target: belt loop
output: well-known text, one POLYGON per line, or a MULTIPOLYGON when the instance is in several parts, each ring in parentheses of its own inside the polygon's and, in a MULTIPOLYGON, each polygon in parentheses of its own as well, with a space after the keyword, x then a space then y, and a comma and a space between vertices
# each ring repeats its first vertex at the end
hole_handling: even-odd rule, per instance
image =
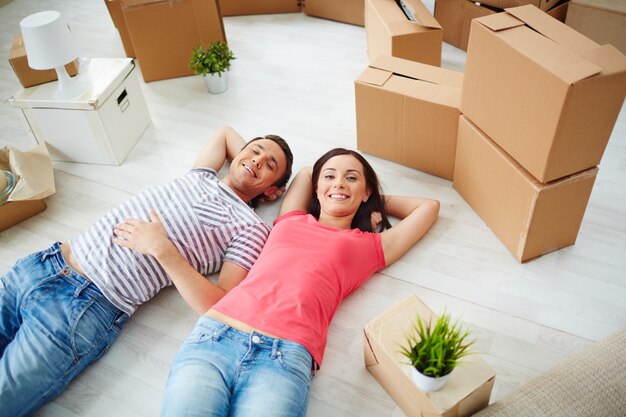
POLYGON ((74 297, 77 298, 78 298, 83 291, 90 285, 90 281, 85 281, 78 287, 76 289, 74 293, 74 297))
POLYGON ((281 341, 277 338, 274 338, 273 341, 272 349, 271 358, 274 359, 280 354, 280 351, 278 349, 279 341, 281 341))
POLYGON ((229 329, 230 329, 230 326, 226 325, 223 325, 221 329, 218 330, 213 332, 212 339, 215 341, 219 341, 219 340, 224 333, 229 329))

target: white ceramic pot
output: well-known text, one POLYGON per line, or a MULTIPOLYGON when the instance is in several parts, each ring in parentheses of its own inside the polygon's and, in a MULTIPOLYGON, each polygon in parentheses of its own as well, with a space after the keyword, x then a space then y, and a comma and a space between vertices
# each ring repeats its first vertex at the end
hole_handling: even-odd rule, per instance
POLYGON ((221 77, 216 74, 208 74, 203 76, 205 84, 209 92, 213 94, 219 94, 225 92, 227 89, 227 72, 222 72, 221 77))
POLYGON ((450 374, 445 375, 437 378, 426 376, 421 373, 415 368, 411 366, 414 381, 417 386, 421 389, 426 392, 433 392, 441 389, 446 381, 450 374))

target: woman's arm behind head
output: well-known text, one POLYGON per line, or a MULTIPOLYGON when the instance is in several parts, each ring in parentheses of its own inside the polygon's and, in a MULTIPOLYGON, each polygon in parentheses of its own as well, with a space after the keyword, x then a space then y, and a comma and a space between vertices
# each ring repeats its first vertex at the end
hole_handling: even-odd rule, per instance
POLYGON ((440 204, 437 200, 406 196, 386 196, 385 207, 387 214, 402 219, 399 223, 381 233, 382 244, 385 260, 387 266, 391 264, 397 260, 409 250, 414 244, 422 238, 436 220, 438 216, 440 204))

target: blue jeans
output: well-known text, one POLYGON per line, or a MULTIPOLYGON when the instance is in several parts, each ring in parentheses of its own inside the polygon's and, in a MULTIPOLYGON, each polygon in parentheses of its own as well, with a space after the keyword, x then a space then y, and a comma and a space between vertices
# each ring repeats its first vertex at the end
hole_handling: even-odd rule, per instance
POLYGON ((128 315, 111 304, 95 285, 68 267, 61 254, 59 244, 55 243, 48 249, 20 259, 4 276, 0 276, 0 417, 30 416, 41 406, 62 392, 77 375, 106 352, 128 319, 128 315))
POLYGON ((178 353, 172 366, 166 387, 161 417, 203 416, 260 417, 305 416, 311 381, 312 357, 302 345, 287 340, 271 338, 254 332, 246 333, 203 315, 198 321, 194 329, 178 353))

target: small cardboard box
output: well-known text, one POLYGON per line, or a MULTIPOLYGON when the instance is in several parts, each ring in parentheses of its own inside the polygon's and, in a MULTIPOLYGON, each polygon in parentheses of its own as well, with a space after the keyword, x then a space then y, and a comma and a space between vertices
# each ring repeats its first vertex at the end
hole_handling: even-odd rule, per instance
MULTIPOLYGON (((20 82, 23 87, 29 87, 57 80, 57 75, 55 69, 43 70, 36 70, 29 67, 22 35, 14 36, 9 54, 9 62, 20 82)), ((65 66, 65 67, 71 77, 78 73, 78 61, 75 60, 65 66)))
POLYGON ((380 56, 355 80, 355 92, 357 127, 357 147, 362 151, 418 169, 427 173, 449 179, 453 178, 461 89, 464 74, 445 69, 389 56, 380 56))
POLYGON ((19 91, 9 99, 38 143, 47 143, 52 160, 115 165, 121 164, 130 152, 150 123, 148 109, 139 84, 139 79, 133 58, 91 58, 85 69, 78 75, 77 80, 91 86, 82 95, 62 100, 54 99, 55 85, 46 84, 19 91))
POLYGON ((218 0, 121 0, 121 5, 134 51, 139 63, 143 78, 146 82, 183 76, 192 75, 193 71, 188 65, 192 55, 192 50, 199 45, 207 46, 212 42, 226 40, 221 16, 219 12, 218 0))
POLYGON ((303 12, 308 15, 356 25, 360 26, 364 26, 364 0, 303 0, 303 12))
POLYGON ((601 44, 609 43, 619 49, 622 53, 626 54, 626 1, 621 0, 571 0, 566 19, 566 24, 598 43, 601 44))
POLYGON ((365 27, 369 61, 373 61, 380 55, 388 55, 436 66, 441 66, 441 58, 443 31, 440 25, 420 0, 404 0, 413 10, 417 20, 413 21, 409 20, 395 0, 365 0, 365 27))
POLYGON ((527 5, 532 5, 546 11, 550 9, 556 5, 560 0, 482 0, 479 2, 483 5, 489 6, 501 9, 516 7, 527 5))
POLYGON ((135 53, 126 21, 123 13, 121 0, 104 0, 112 20, 120 35, 120 36, 126 56, 136 58, 135 53))
POLYGON ((4 231, 17 224, 45 210, 47 206, 43 198, 39 200, 34 200, 14 201, 8 202, 0 207, 0 232, 4 231))
POLYGON ((461 112, 465 115, 536 178, 545 183, 595 166, 599 164, 623 102, 626 89, 626 57, 612 45, 599 45, 533 6, 523 6, 473 20, 465 68, 461 112))
POLYGON ((410 366, 400 352, 400 346, 405 344, 405 336, 411 329, 418 316, 427 321, 433 321, 437 319, 433 312, 414 295, 412 295, 368 323, 364 330, 364 352, 366 368, 386 390, 408 417, 463 417, 472 415, 487 406, 495 379, 495 373, 477 354, 468 356, 463 359, 463 363, 455 368, 441 390, 430 393, 423 392, 413 383, 410 366))
POLYGON ((220 11, 222 16, 250 15, 259 14, 290 13, 297 13, 301 11, 301 0, 219 0, 220 11))
POLYGON ((461 116, 459 124, 459 130, 453 186, 520 262, 528 260, 575 243, 597 173, 597 167, 592 168, 546 184, 540 183, 465 117, 461 116))

